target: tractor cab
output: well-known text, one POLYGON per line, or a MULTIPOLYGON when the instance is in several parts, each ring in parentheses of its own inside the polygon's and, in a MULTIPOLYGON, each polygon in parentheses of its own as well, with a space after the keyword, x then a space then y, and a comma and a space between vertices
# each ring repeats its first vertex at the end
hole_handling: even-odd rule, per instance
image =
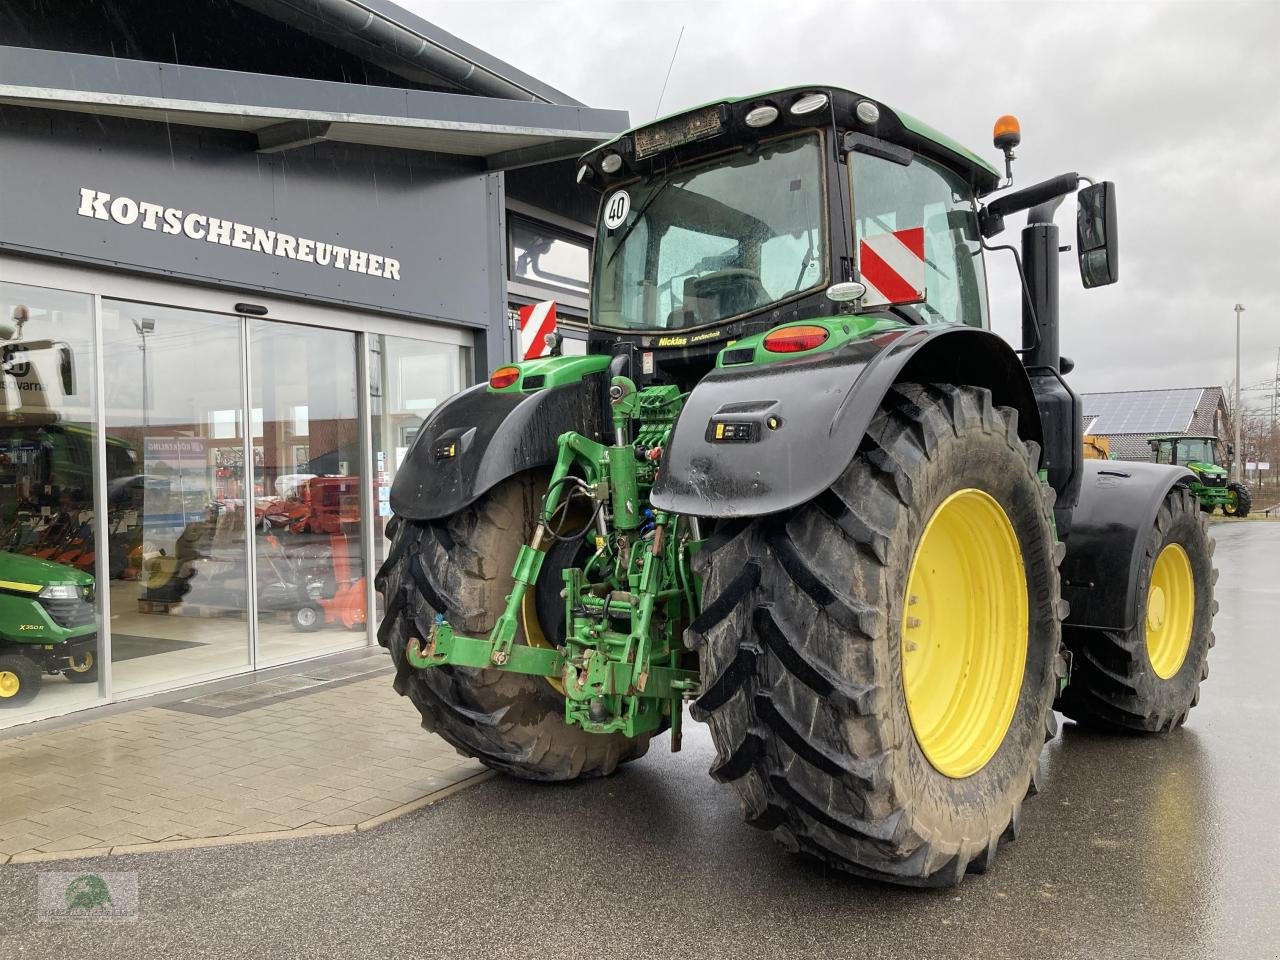
POLYGON ((797 88, 708 105, 630 132, 584 155, 577 179, 601 193, 591 306, 592 352, 638 351, 644 355, 642 374, 691 384, 714 365, 714 355, 730 342, 787 323, 853 314, 876 315, 912 324, 942 322, 987 327, 987 289, 976 200, 999 186, 999 174, 990 164, 917 121, 869 98, 835 88, 797 88))
POLYGON ((1210 478, 1221 478, 1221 484, 1225 485, 1227 474, 1225 467, 1219 464, 1216 454, 1218 441, 1216 437, 1205 436, 1201 437, 1185 436, 1171 436, 1150 438, 1150 446, 1156 463, 1186 466, 1203 479, 1210 478))

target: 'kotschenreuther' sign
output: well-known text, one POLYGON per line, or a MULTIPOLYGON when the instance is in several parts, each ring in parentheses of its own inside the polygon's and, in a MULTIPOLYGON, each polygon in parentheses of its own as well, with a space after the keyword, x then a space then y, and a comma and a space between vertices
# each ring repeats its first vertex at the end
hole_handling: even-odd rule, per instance
POLYGON ((78 215, 111 221, 124 226, 136 226, 162 234, 239 248, 252 253, 286 258, 396 281, 400 280, 400 262, 394 258, 228 220, 122 196, 118 196, 81 186, 78 215))

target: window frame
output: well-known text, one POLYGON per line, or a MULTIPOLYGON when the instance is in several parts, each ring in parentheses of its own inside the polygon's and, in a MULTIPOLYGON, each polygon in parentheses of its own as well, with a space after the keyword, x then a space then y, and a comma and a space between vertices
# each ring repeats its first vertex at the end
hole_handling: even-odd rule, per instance
POLYGON ((589 300, 591 288, 594 258, 594 237, 559 226, 522 211, 507 210, 505 236, 507 259, 507 283, 525 284, 550 292, 571 295, 589 300), (584 249, 587 256, 585 286, 580 289, 530 276, 519 275, 516 271, 517 257, 512 233, 518 225, 525 225, 539 232, 544 233, 584 249))

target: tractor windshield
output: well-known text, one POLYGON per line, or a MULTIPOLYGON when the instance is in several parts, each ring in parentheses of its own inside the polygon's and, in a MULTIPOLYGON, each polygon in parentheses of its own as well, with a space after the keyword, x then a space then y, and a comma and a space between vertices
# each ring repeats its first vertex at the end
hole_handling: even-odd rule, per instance
POLYGON ((1182 464, 1193 462, 1215 463, 1214 456, 1213 441, 1205 438, 1194 438, 1178 440, 1177 463, 1182 464))
POLYGON ((630 184, 603 196, 592 295, 592 323, 597 326, 635 330, 675 330, 713 324, 766 307, 822 284, 826 270, 824 233, 825 209, 820 140, 816 133, 766 143, 750 154, 740 151, 699 167, 630 184))

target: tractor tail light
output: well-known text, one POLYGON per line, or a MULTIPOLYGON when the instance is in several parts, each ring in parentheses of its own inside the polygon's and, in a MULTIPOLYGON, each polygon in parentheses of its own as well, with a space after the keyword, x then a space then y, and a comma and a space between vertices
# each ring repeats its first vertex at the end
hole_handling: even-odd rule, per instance
POLYGON ((520 376, 520 369, 515 366, 506 366, 499 368, 493 372, 489 380, 489 386, 493 389, 502 389, 510 386, 518 380, 520 376))
POLYGON ((790 353, 807 351, 822 345, 831 335, 825 327, 810 325, 797 325, 778 329, 767 334, 762 343, 766 350, 776 353, 790 353))

